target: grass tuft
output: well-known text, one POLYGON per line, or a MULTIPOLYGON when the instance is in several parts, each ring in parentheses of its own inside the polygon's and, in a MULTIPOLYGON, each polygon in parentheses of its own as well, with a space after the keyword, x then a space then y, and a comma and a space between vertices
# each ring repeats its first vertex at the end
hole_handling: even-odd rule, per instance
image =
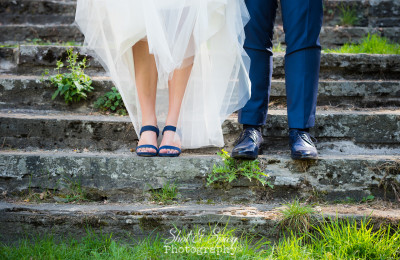
POLYGON ((340 25, 345 26, 354 26, 357 22, 358 20, 357 15, 357 11, 354 7, 342 5, 340 7, 341 14, 340 15, 340 25))
POLYGON ((67 203, 76 202, 80 202, 89 201, 88 197, 87 199, 87 194, 84 188, 81 184, 79 180, 75 180, 66 176, 64 176, 58 183, 62 188, 62 193, 61 191, 58 195, 53 197, 56 201, 61 202, 67 203))
POLYGON ((280 210, 282 217, 279 223, 281 229, 289 232, 293 232, 297 234, 303 233, 307 233, 311 228, 313 223, 312 222, 315 214, 315 210, 309 205, 301 204, 299 200, 295 200, 291 203, 286 203, 285 208, 280 210))
POLYGON ((273 46, 273 53, 281 52, 285 52, 286 51, 285 47, 282 46, 281 43, 279 43, 273 46))
POLYGON ((329 49, 324 51, 327 53, 352 53, 356 54, 356 53, 379 54, 400 54, 400 44, 393 44, 389 42, 386 38, 376 35, 372 35, 368 34, 368 36, 362 39, 360 44, 346 44, 341 47, 337 49, 329 49))
POLYGON ((400 232, 398 231, 393 234, 393 231, 390 227, 386 228, 381 228, 375 232, 373 230, 373 225, 370 224, 370 220, 361 220, 359 225, 355 222, 348 219, 343 221, 335 219, 337 220, 325 221, 320 225, 314 227, 315 231, 315 234, 310 235, 314 249, 314 255, 316 256, 321 254, 325 255, 329 253, 332 255, 332 259, 399 259, 400 255, 400 232))
POLYGON ((176 199, 179 194, 178 189, 174 182, 172 185, 168 182, 160 189, 154 189, 151 185, 147 185, 150 187, 151 199, 156 202, 158 202, 164 204, 168 204, 172 203, 173 200, 176 199))

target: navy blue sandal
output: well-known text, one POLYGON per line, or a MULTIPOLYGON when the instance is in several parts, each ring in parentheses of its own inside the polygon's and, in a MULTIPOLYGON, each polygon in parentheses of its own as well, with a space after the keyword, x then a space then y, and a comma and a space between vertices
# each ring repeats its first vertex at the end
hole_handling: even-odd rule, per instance
MULTIPOLYGON (((159 149, 159 151, 163 149, 166 149, 175 150, 179 153, 158 153, 158 156, 163 157, 178 157, 181 153, 181 149, 179 148, 178 147, 165 145, 166 146, 161 146, 159 149)), ((162 133, 163 135, 165 131, 171 131, 176 132, 176 127, 174 126, 172 126, 168 125, 170 126, 165 126, 162 133)))
MULTIPOLYGON (((157 147, 153 145, 141 145, 136 148, 136 152, 138 156, 147 157, 152 157, 157 156, 158 152, 159 151, 157 147), (143 148, 151 148, 156 150, 156 152, 137 152, 139 151, 137 150, 143 148)), ((149 125, 142 127, 140 133, 140 137, 142 133, 146 131, 151 131, 156 133, 158 139, 159 134, 159 130, 157 127, 149 125)))

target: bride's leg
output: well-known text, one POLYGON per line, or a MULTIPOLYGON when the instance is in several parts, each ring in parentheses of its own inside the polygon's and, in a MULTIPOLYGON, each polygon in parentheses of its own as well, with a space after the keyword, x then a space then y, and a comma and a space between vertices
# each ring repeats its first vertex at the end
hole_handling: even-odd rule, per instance
MULTIPOLYGON (((166 125, 171 125, 176 126, 178 122, 179 114, 183 98, 190 75, 193 65, 188 65, 184 68, 175 70, 172 78, 169 82, 169 104, 168 113, 166 121, 166 125)), ((180 148, 181 144, 179 140, 174 140, 175 133, 171 131, 166 131, 163 136, 162 142, 160 146, 166 145, 170 145, 175 146, 180 148)), ((158 152, 161 153, 179 153, 175 150, 169 149, 163 149, 158 152)), ((191 60, 190 63, 191 64, 193 60, 191 60)))
MULTIPOLYGON (((154 56, 149 53, 149 49, 147 41, 138 41, 132 48, 134 60, 136 84, 138 93, 139 101, 142 113, 142 126, 148 125, 157 126, 156 112, 155 110, 157 85, 158 75, 154 56)), ((149 144, 157 147, 157 138, 156 133, 150 131, 142 132, 138 145, 142 145, 149 144)), ((153 149, 149 148, 142 148, 137 151, 140 152, 157 152, 153 149)))

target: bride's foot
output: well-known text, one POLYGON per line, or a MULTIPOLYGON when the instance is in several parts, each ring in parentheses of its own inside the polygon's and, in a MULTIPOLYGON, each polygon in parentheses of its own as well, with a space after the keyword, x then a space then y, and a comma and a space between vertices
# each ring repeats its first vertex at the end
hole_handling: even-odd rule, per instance
POLYGON ((164 130, 163 137, 162 141, 160 146, 159 155, 172 155, 170 156, 178 155, 182 152, 180 150, 181 146, 181 143, 178 137, 177 139, 175 130, 164 130), (176 149, 171 149, 174 147, 176 149))
POLYGON ((153 126, 146 126, 141 129, 140 139, 136 151, 139 156, 154 156, 158 154, 157 146, 158 128, 157 128, 153 126))

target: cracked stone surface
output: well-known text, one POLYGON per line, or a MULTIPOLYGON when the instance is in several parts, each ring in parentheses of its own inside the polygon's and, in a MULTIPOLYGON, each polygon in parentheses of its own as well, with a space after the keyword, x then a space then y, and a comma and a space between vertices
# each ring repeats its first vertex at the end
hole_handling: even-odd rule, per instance
MULTIPOLYGON (((100 229, 104 234, 113 233, 113 237, 118 238, 129 236, 137 239, 146 237, 155 231, 165 238, 171 237, 170 233, 172 228, 191 230, 195 227, 204 228, 206 232, 216 225, 225 226, 236 229, 236 234, 239 235, 243 232, 260 235, 275 241, 279 236, 280 204, 272 204, 232 205, 227 204, 211 205, 186 204, 180 205, 161 206, 149 204, 138 204, 134 205, 118 204, 67 205, 53 204, 27 204, 0 202, 0 224, 1 242, 11 242, 28 235, 51 233, 57 235, 63 235, 68 234, 78 238, 86 233, 85 228, 91 228, 97 233, 100 229)), ((346 205, 315 206, 318 219, 331 217, 332 218, 361 220, 367 216, 371 219, 371 223, 378 226, 382 224, 396 227, 399 222, 400 211, 396 209, 378 209, 368 206, 346 205)))
MULTIPOLYGON (((321 78, 331 78, 337 80, 344 79, 342 78, 363 80, 370 79, 383 79, 387 80, 400 78, 400 55, 358 54, 327 54, 323 53, 321 59, 321 78)), ((66 49, 69 47, 49 46, 37 46, 21 45, 19 49, 5 48, 0 48, 0 55, 6 59, 14 63, 14 68, 4 67, 0 64, 0 69, 5 73, 24 73, 32 75, 42 75, 45 68, 49 68, 51 73, 56 64, 56 61, 60 59, 65 60, 67 56, 66 49)), ((274 78, 282 78, 284 75, 284 56, 281 52, 274 55, 274 78)), ((100 64, 89 55, 88 60, 89 68, 85 71, 92 76, 104 76, 105 73, 100 64)), ((74 49, 82 54, 89 52, 83 47, 75 47, 74 49)))
POLYGON ((387 197, 394 199, 395 195, 391 189, 386 189, 379 184, 394 181, 399 173, 400 167, 397 156, 385 155, 354 155, 350 156, 330 155, 323 155, 319 161, 293 161, 286 155, 275 156, 265 155, 260 157, 262 169, 269 175, 268 179, 274 188, 264 187, 255 181, 251 182, 244 178, 239 179, 224 187, 206 187, 206 176, 211 172, 213 165, 221 161, 216 156, 196 155, 185 155, 176 160, 170 160, 163 158, 141 158, 129 153, 112 154, 102 153, 44 152, 0 152, 0 190, 10 194, 18 194, 32 187, 41 189, 60 190, 64 187, 60 183, 65 177, 80 181, 81 185, 94 192, 113 201, 143 201, 149 198, 149 187, 156 189, 160 188, 168 182, 178 184, 182 198, 194 201, 208 199, 215 201, 254 202, 266 200, 279 201, 296 197, 306 197, 312 195, 316 191, 322 192, 324 198, 331 201, 346 197, 361 198, 371 195, 378 197, 384 197, 385 191, 387 197))
MULTIPOLYGON (((65 113, 53 111, 37 111, 33 110, 12 112, 11 110, 0 111, 0 135, 3 139, 3 146, 14 148, 39 147, 49 149, 61 149, 70 148, 113 151, 113 150, 133 148, 136 144, 137 137, 129 117, 114 116, 65 113)), ((316 117, 316 127, 313 131, 316 137, 330 139, 334 138, 351 140, 357 143, 386 144, 400 144, 400 110, 379 110, 365 111, 319 110, 316 117), (369 130, 364 132, 366 125, 369 130)), ((287 118, 285 110, 270 110, 268 120, 263 132, 265 137, 287 138, 287 118)), ((223 123, 223 130, 227 143, 231 143, 231 138, 239 135, 241 129, 234 114, 223 123)))
MULTIPOLYGON (((96 90, 88 94, 88 99, 76 104, 72 104, 67 106, 62 98, 51 99, 55 89, 49 81, 42 81, 40 76, 24 76, 0 75, 0 108, 8 109, 13 108, 30 109, 34 104, 36 109, 48 110, 51 109, 66 111, 84 112, 88 113, 98 110, 93 108, 93 103, 101 96, 110 91, 113 85, 109 77, 92 77, 94 89, 96 90)), ((340 105, 344 106, 377 107, 400 106, 400 81, 390 80, 381 81, 367 80, 362 81, 358 80, 321 80, 319 85, 318 104, 320 106, 330 105, 331 106, 340 105)), ((285 84, 283 80, 273 80, 271 90, 271 104, 286 104, 285 84)))

